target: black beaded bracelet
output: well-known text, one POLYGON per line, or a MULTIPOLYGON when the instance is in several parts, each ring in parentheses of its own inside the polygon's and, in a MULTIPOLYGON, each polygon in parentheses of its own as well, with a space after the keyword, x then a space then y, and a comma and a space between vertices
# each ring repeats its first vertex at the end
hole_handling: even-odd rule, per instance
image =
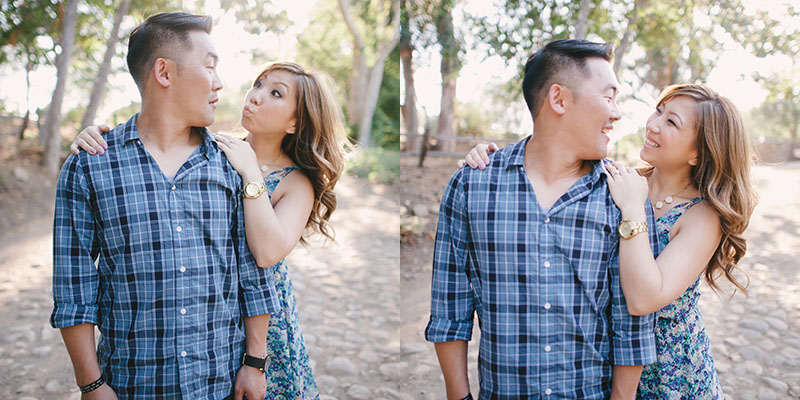
POLYGON ((105 383, 104 378, 103 380, 102 374, 97 380, 93 382, 83 386, 79 386, 79 388, 82 394, 85 394, 93 391, 97 389, 105 383))
POLYGON ((466 396, 459 400, 473 400, 473 398, 471 394, 472 393, 468 393, 466 396))

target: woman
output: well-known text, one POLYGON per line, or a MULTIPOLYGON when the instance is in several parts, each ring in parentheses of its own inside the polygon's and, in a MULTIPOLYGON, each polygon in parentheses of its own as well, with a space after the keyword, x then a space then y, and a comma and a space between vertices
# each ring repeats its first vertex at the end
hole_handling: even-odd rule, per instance
MULTIPOLYGON (((740 114, 732 103, 705 85, 697 84, 680 84, 668 87, 661 93, 654 113, 647 120, 645 141, 639 157, 651 166, 638 171, 614 162, 606 163, 609 188, 624 220, 645 221, 645 204, 649 196, 657 221, 656 225, 661 252, 656 260, 651 253, 647 235, 636 235, 628 240, 621 240, 619 249, 621 283, 630 314, 641 315, 657 312, 656 336, 658 361, 645 366, 639 384, 637 399, 724 399, 723 393, 715 370, 709 342, 697 303, 700 295, 698 285, 701 274, 715 291, 719 289, 716 280, 722 275, 741 291, 746 292, 746 286, 736 278, 737 263, 745 253, 746 243, 742 236, 756 203, 756 197, 750 176, 751 150, 740 114)), ((470 152, 467 161, 474 169, 479 162, 488 162, 485 145, 480 145, 470 152)))
MULTIPOLYGON (((222 134, 215 134, 216 142, 245 182, 253 182, 256 197, 243 200, 247 243, 260 267, 276 267, 275 284, 281 298, 282 312, 271 315, 267 341, 269 362, 266 398, 317 399, 319 395, 298 321, 295 299, 285 258, 299 241, 304 241, 303 233, 308 229, 333 238, 328 222, 336 206, 336 197, 332 190, 340 177, 344 166, 342 147, 347 141, 336 97, 326 83, 324 75, 306 70, 294 63, 274 63, 260 72, 245 97, 241 122, 248 134, 244 141, 222 134), (263 189, 269 196, 258 196, 263 189)), ((101 155, 106 145, 97 127, 88 127, 76 138, 71 147, 74 153, 80 148, 101 155)))

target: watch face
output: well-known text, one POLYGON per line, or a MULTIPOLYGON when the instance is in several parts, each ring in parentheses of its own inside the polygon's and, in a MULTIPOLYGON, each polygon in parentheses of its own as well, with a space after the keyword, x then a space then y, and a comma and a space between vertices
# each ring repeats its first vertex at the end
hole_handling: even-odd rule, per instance
POLYGON ((624 222, 626 223, 622 223, 619 227, 619 234, 623 237, 629 237, 632 233, 632 228, 630 223, 624 222))
POLYGON ((247 196, 254 196, 258 195, 259 191, 259 189, 257 185, 251 182, 245 185, 245 192, 247 196))

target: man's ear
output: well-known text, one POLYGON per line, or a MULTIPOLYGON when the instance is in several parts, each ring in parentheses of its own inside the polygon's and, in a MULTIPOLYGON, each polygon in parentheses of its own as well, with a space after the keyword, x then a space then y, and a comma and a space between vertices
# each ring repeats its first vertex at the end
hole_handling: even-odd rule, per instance
POLYGON ((569 94, 569 89, 561 84, 555 83, 549 87, 547 94, 547 104, 557 115, 562 116, 566 113, 566 98, 569 94))
POLYGON ((156 83, 162 87, 167 87, 171 86, 171 79, 173 78, 174 70, 172 67, 172 62, 164 58, 160 57, 155 60, 153 67, 151 71, 154 79, 156 83))

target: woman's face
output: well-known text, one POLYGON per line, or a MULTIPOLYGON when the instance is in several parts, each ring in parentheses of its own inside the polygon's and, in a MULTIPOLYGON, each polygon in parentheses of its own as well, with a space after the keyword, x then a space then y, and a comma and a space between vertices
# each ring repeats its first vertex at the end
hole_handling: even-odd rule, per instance
POLYGON ((644 143, 640 153, 641 159, 651 165, 662 168, 673 168, 687 165, 695 165, 697 157, 696 136, 697 104, 695 100, 685 96, 676 96, 657 107, 655 112, 649 117, 646 126, 646 134, 644 143))
POLYGON ((292 73, 281 70, 275 70, 260 77, 246 94, 242 112, 241 122, 244 128, 256 135, 282 135, 295 133, 295 116, 297 97, 297 86, 295 77, 292 73))

